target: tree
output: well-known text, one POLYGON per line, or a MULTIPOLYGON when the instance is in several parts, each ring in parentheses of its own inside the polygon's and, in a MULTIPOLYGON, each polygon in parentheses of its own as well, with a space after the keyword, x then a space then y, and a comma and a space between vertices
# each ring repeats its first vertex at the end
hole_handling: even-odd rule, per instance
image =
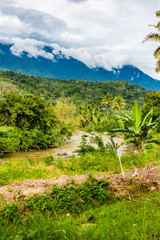
MULTIPOLYGON (((109 93, 107 93, 102 99, 102 104, 107 106, 110 104, 112 104, 112 98, 113 98, 111 94, 109 93)), ((107 116, 108 114, 108 107, 107 108, 107 116)))
POLYGON ((10 124, 23 130, 37 129, 42 131, 45 132, 50 130, 56 127, 58 121, 54 111, 53 108, 46 103, 43 98, 38 97, 31 94, 27 94, 23 95, 17 94, 15 92, 11 92, 9 93, 5 93, 4 98, 0 100, 0 114, 2 122, 4 122, 10 124))
POLYGON ((61 124, 61 126, 63 130, 62 132, 66 130, 67 131, 69 131, 73 132, 75 129, 79 122, 79 118, 77 116, 77 110, 75 104, 73 104, 73 103, 69 97, 68 98, 57 101, 57 103, 54 109, 61 124))
POLYGON ((134 102, 132 100, 129 105, 131 109, 132 111, 134 107, 134 102))
POLYGON ((117 116, 117 118, 122 119, 124 122, 124 128, 114 129, 110 130, 108 133, 112 135, 117 135, 122 134, 124 135, 124 139, 126 144, 131 143, 135 144, 138 148, 140 150, 141 150, 145 142, 147 142, 148 139, 150 139, 153 129, 157 126, 157 122, 155 121, 153 121, 152 116, 153 108, 145 115, 143 119, 142 120, 141 113, 139 107, 139 105, 136 101, 134 104, 133 113, 131 117, 130 116, 126 114, 122 116, 117 116))
POLYGON ((112 105, 112 109, 119 109, 117 110, 122 111, 124 109, 125 105, 125 101, 120 95, 116 97, 115 97, 112 103, 113 107, 112 105))
POLYGON ((79 107, 80 117, 80 123, 82 127, 86 127, 87 126, 93 122, 93 113, 94 115, 93 105, 85 104, 84 104, 79 107))
MULTIPOLYGON (((160 42, 160 22, 158 22, 157 25, 149 25, 155 27, 158 31, 158 33, 151 33, 147 35, 143 42, 149 41, 153 41, 160 42)), ((154 57, 157 59, 156 68, 155 68, 157 72, 160 72, 160 46, 158 46, 154 52, 154 57)), ((159 17, 160 17, 160 10, 156 12, 156 16, 159 17)))
POLYGON ((154 121, 158 121, 158 124, 157 129, 159 133, 160 129, 160 115, 159 117, 160 109, 160 92, 158 91, 154 91, 152 92, 147 94, 147 96, 145 98, 145 102, 144 107, 143 105, 141 112, 142 110, 142 116, 145 116, 147 112, 149 112, 153 107, 153 111, 152 116, 154 121))
POLYGON ((103 104, 107 105, 111 103, 112 103, 112 98, 113 98, 111 94, 109 93, 107 93, 102 99, 102 104, 105 105, 103 104))

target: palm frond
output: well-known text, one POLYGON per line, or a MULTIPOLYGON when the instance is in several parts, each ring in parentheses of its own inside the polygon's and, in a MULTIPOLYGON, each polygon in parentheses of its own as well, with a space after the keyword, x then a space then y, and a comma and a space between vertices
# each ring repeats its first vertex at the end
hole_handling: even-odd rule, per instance
POLYGON ((160 10, 156 11, 156 16, 159 17, 160 17, 160 10))
POLYGON ((110 139, 110 142, 107 142, 106 147, 106 149, 112 152, 115 152, 115 154, 120 146, 119 144, 114 141, 112 137, 110 139))
POLYGON ((158 122, 154 122, 146 125, 148 126, 146 127, 150 128, 152 125, 152 130, 156 128, 158 124, 158 122))
POLYGON ((149 41, 160 41, 160 35, 157 33, 152 33, 148 34, 145 38, 142 43, 149 41))
POLYGON ((155 67, 156 72, 160 72, 160 60, 156 62, 156 69, 155 67))
POLYGON ((157 25, 150 24, 148 25, 154 27, 158 29, 160 28, 160 22, 158 22, 157 25))
POLYGON ((160 59, 160 45, 154 52, 154 56, 156 59, 160 59))

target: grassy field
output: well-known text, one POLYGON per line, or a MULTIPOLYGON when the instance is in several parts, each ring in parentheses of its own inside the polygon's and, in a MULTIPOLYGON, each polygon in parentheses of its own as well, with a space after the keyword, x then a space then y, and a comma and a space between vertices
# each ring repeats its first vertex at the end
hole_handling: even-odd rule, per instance
MULTIPOLYGON (((25 199, 21 198, 11 203, 0 202, 0 239, 3 240, 43 240, 52 239, 56 240, 60 239, 75 240, 152 240, 160 240, 160 192, 149 192, 145 185, 131 186, 127 194, 119 197, 112 193, 112 188, 108 182, 99 181, 92 178, 78 187, 73 184, 62 187, 52 186, 52 192, 45 195, 39 195, 25 199)), ((54 158, 51 154, 39 160, 33 160, 26 156, 26 160, 21 161, 14 159, 10 161, 6 161, 2 158, 0 162, 0 185, 5 185, 19 181, 23 181, 27 179, 37 179, 57 177, 64 174, 68 175, 72 175, 90 173, 93 175, 102 173, 107 174, 116 173, 120 173, 120 168, 118 158, 113 154, 105 156, 97 152, 93 154, 87 154, 77 157, 73 156, 70 158, 54 158)), ((152 161, 158 145, 153 144, 147 146, 145 152, 121 157, 124 170, 126 170, 145 166, 152 161)), ((159 166, 160 160, 160 152, 155 159, 155 165, 159 166)))
POLYGON ((152 239, 156 240, 160 240, 160 193, 152 192, 151 194, 144 189, 138 189, 135 193, 130 195, 130 198, 126 197, 115 197, 108 191, 109 187, 99 182, 94 184, 90 182, 90 184, 85 184, 77 191, 70 186, 64 187, 60 189, 53 187, 52 195, 39 196, 20 202, 16 202, 8 205, 4 205, 0 213, 0 239, 6 240, 13 239, 20 240, 24 239, 33 240, 61 239, 74 240, 111 240, 115 239, 122 240, 148 240, 152 239))
MULTIPOLYGON (((93 175, 102 173, 106 174, 117 173, 121 173, 119 162, 117 157, 113 154, 105 156, 99 153, 90 154, 86 154, 79 157, 72 156, 71 158, 60 158, 62 157, 55 158, 51 155, 47 155, 47 156, 41 159, 37 160, 31 159, 28 157, 26 152, 26 160, 21 161, 16 159, 12 159, 11 161, 6 161, 2 158, 0 162, 0 185, 5 185, 13 183, 19 181, 23 181, 27 179, 32 179, 51 178, 60 176, 65 174, 70 176, 80 174, 92 173, 93 175)), ((148 149, 146 153, 142 153, 127 155, 122 156, 121 160, 122 160, 123 167, 125 171, 136 168, 145 166, 153 160, 157 147, 155 144, 154 148, 148 149)), ((157 156, 155 161, 155 165, 159 165, 160 161, 160 151, 157 156)))

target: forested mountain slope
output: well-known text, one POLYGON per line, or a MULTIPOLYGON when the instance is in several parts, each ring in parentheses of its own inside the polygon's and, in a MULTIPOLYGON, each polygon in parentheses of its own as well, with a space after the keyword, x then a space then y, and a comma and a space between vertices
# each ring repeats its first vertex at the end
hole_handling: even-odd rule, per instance
POLYGON ((83 103, 95 103, 101 100, 106 93, 110 93, 114 97, 120 95, 125 99, 128 105, 131 101, 138 101, 141 105, 144 103, 144 99, 146 95, 149 91, 143 88, 136 84, 131 84, 126 81, 109 81, 99 82, 95 81, 93 82, 76 80, 74 79, 68 80, 54 79, 29 76, 25 74, 21 74, 15 73, 11 71, 5 71, 0 73, 1 82, 6 83, 8 82, 17 89, 22 92, 31 93, 44 98, 54 104, 57 99, 62 98, 70 97, 75 104, 79 105, 83 103))

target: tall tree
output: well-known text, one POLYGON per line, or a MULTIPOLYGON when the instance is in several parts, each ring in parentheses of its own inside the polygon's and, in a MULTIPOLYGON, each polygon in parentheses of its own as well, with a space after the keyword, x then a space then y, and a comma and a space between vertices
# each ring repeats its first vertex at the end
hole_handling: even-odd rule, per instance
POLYGON ((73 103, 69 97, 68 98, 62 99, 57 101, 56 105, 54 109, 60 122, 63 129, 67 129, 73 131, 78 124, 79 123, 79 119, 76 114, 76 107, 73 103))
POLYGON ((117 110, 122 111, 124 109, 125 105, 125 101, 120 95, 116 97, 115 97, 113 101, 113 104, 112 109, 119 109, 117 110))
POLYGON ((109 93, 107 93, 102 99, 102 103, 103 105, 107 105, 111 103, 112 103, 112 98, 113 98, 111 94, 109 93))
POLYGON ((13 124, 14 126, 19 128, 22 130, 37 129, 45 132, 50 130, 54 128, 57 124, 57 118, 54 111, 52 107, 51 107, 45 102, 43 98, 38 97, 31 94, 27 94, 23 95, 17 94, 15 92, 11 92, 9 93, 5 93, 4 99, 0 99, 0 116, 2 120, 2 122, 7 123, 13 124))
POLYGON ((152 92, 147 94, 147 96, 145 98, 145 103, 142 108, 141 110, 142 112, 142 116, 146 115, 146 113, 150 111, 151 108, 153 108, 153 112, 152 114, 153 120, 158 122, 158 124, 157 129, 159 133, 160 131, 160 115, 159 117, 160 109, 160 92, 158 91, 154 91, 152 92))
MULTIPOLYGON (((149 25, 152 26, 156 28, 158 32, 154 33, 151 33, 147 35, 143 42, 149 41, 153 41, 160 42, 160 22, 158 22, 157 25, 149 25)), ((160 46, 158 46, 154 52, 154 56, 157 60, 156 66, 155 70, 156 68, 156 72, 160 72, 160 46)), ((160 17, 160 10, 158 11, 156 11, 156 16, 159 17, 160 17)))
POLYGON ((107 106, 107 117, 108 115, 108 108, 109 104, 112 104, 112 100, 113 98, 111 94, 109 93, 107 93, 102 99, 101 104, 102 102, 102 104, 107 106))

